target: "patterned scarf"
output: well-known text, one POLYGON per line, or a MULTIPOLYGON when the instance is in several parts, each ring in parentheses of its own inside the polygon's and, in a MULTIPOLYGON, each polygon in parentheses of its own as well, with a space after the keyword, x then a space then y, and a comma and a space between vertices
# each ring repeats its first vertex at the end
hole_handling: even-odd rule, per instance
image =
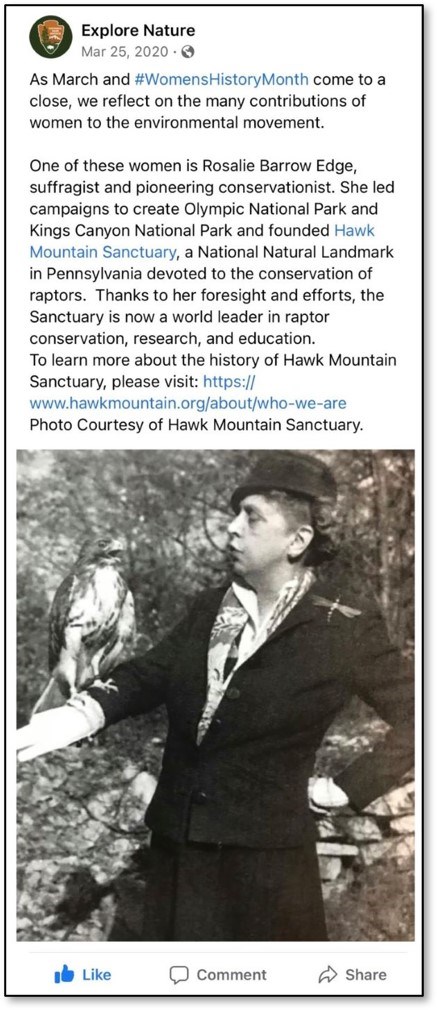
POLYGON ((308 591, 315 580, 315 576, 311 568, 297 574, 283 586, 267 619, 258 629, 254 636, 250 650, 246 652, 243 659, 239 660, 239 647, 242 634, 251 617, 242 600, 243 593, 254 592, 247 589, 243 590, 235 583, 225 592, 210 635, 208 658, 208 689, 206 702, 198 725, 197 738, 198 744, 202 740, 212 720, 213 716, 236 669, 265 642, 308 591))

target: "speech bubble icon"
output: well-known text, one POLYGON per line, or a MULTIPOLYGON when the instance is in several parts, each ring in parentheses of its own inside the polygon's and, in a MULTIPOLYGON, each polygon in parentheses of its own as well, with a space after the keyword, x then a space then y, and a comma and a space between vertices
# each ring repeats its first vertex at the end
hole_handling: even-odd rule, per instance
POLYGON ((187 981, 189 977, 189 970, 187 966, 182 966, 171 966, 169 974, 170 974, 170 978, 173 982, 175 984, 182 981, 187 981))

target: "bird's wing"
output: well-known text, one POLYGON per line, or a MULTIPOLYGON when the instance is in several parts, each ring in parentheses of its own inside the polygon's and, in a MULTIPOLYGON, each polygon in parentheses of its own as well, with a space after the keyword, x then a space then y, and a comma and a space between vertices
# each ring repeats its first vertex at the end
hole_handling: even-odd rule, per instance
POLYGON ((127 644, 132 644, 135 638, 136 632, 136 627, 135 610, 133 594, 126 586, 126 593, 122 607, 120 611, 120 616, 118 624, 119 637, 127 644))
POLYGON ((136 630, 135 612, 133 596, 123 579, 119 580, 123 584, 124 594, 122 599, 120 591, 120 606, 117 621, 113 629, 112 633, 109 637, 100 661, 100 673, 107 673, 123 658, 123 654, 134 645, 136 630))
POLYGON ((49 668, 50 672, 55 668, 58 662, 62 647, 65 647, 65 631, 77 581, 75 574, 71 571, 62 582, 55 594, 50 611, 49 622, 49 668))

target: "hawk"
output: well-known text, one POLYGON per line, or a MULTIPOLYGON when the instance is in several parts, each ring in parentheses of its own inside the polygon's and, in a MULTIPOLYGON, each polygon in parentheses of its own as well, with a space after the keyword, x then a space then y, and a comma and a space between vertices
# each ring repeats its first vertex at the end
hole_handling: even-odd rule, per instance
POLYGON ((132 646, 135 638, 135 617, 133 597, 119 570, 123 549, 122 542, 107 535, 94 539, 87 539, 82 546, 76 562, 57 590, 51 608, 49 622, 49 667, 51 679, 34 708, 32 715, 57 707, 115 667, 125 650, 132 646))

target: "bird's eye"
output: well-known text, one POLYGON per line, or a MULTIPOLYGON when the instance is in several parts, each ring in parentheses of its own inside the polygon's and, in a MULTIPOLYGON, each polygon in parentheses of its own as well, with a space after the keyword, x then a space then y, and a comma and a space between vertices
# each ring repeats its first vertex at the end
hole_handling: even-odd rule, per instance
POLYGON ((98 541, 98 547, 103 548, 107 546, 108 545, 108 541, 105 539, 103 539, 98 541))

